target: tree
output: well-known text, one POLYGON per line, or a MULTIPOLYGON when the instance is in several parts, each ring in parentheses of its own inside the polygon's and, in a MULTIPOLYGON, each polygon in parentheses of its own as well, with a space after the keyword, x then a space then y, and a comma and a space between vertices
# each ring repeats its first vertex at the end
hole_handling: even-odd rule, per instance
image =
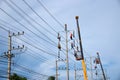
POLYGON ((12 75, 11 76, 10 80, 27 80, 27 78, 23 77, 20 76, 15 73, 12 75))
POLYGON ((47 79, 50 80, 55 80, 55 77, 53 76, 51 76, 47 79))

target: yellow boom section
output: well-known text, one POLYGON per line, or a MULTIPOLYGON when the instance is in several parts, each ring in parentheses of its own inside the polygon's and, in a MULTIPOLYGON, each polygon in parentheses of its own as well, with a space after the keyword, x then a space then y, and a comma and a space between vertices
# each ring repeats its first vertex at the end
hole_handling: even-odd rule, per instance
POLYGON ((85 59, 81 60, 82 64, 83 72, 84 76, 83 74, 84 77, 84 80, 88 80, 86 68, 86 65, 84 60, 85 59))

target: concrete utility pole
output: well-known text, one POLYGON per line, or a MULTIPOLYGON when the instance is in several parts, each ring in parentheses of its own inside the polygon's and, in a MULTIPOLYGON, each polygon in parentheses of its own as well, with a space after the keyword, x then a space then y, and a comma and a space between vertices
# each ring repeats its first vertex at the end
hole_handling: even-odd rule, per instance
POLYGON ((76 64, 74 64, 74 66, 75 76, 74 74, 75 78, 74 76, 75 80, 76 80, 76 64))
POLYGON ((90 57, 90 61, 91 69, 91 80, 93 80, 93 71, 92 68, 93 70, 92 65, 92 57, 90 57))
POLYGON ((58 70, 57 59, 56 62, 56 80, 58 80, 58 70))
POLYGON ((8 36, 9 34, 8 39, 8 56, 7 54, 8 60, 8 80, 10 80, 11 70, 11 60, 12 54, 11 56, 12 44, 11 46, 12 42, 11 44, 11 38, 12 36, 10 34, 10 30, 9 32, 8 36))
POLYGON ((100 58, 98 51, 97 54, 100 64, 102 71, 104 80, 106 80, 106 77, 104 71, 100 58))
MULTIPOLYGON (((66 63, 66 69, 65 67, 66 73, 66 80, 69 80, 69 60, 68 56, 69 58, 68 53, 68 41, 69 43, 68 36, 68 32, 71 30, 67 30, 67 24, 65 24, 65 30, 61 32, 64 32, 65 34, 65 41, 66 45, 65 43, 66 49, 66 59, 65 60, 61 59, 60 58, 60 53, 58 51, 58 58, 59 60, 57 61, 65 61, 66 63)), ((60 52, 62 49, 60 42, 61 41, 61 37, 59 33, 58 34, 58 38, 59 42, 58 43, 58 48, 60 52)), ((71 38, 71 37, 70 36, 70 38, 71 38)))
POLYGON ((8 50, 7 55, 5 52, 5 56, 9 57, 8 58, 8 69, 7 73, 8 71, 8 76, 7 80, 10 80, 11 72, 11 60, 13 56, 14 58, 14 54, 11 53, 12 50, 17 49, 23 49, 24 47, 25 46, 19 47, 18 45, 18 48, 14 48, 14 46, 12 49, 12 36, 17 36, 25 34, 23 33, 25 32, 19 33, 18 31, 18 34, 13 33, 11 36, 10 32, 9 30, 8 37, 8 50))
POLYGON ((69 80, 69 66, 68 53, 68 36, 67 32, 68 34, 67 28, 67 24, 65 24, 65 28, 66 36, 66 65, 67 75, 67 79, 65 80, 69 80))

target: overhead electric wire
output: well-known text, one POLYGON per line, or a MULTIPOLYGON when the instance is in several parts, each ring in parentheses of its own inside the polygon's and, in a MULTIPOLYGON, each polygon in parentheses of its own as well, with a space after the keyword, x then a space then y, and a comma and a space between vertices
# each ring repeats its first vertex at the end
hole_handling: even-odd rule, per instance
MULTIPOLYGON (((33 42, 34 42, 39 41, 37 42, 41 44, 39 45, 43 44, 41 42, 36 39, 37 40, 28 38, 33 36, 28 35, 30 34, 24 33, 26 34, 25 38, 33 42), (28 37, 27 38, 27 36, 28 36, 28 37), (33 40, 34 40, 35 41, 33 41, 33 40)), ((15 27, 15 26, 12 25, 3 20, 0 19, 0 21, 4 22, 4 23, 9 25, 13 27, 15 27)), ((10 28, 14 31, 19 32, 18 30, 21 30, 20 29, 16 27, 16 29, 17 29, 16 31, 15 28, 13 29, 14 28, 10 28)), ((9 27, 5 25, 0 23, 2 25, 5 27, 9 28, 9 27)), ((45 46, 45 45, 44 44, 44 46, 45 46)), ((55 47, 56 47, 56 46, 55 45, 55 47)))
MULTIPOLYGON (((41 50, 45 52, 47 51, 41 50)), ((35 47, 35 46, 34 45, 34 47, 35 47)), ((38 48, 37 47, 37 49, 38 49, 38 48)), ((39 50, 40 50, 40 49, 39 48, 39 50)))
MULTIPOLYGON (((56 57, 57 55, 50 53, 40 48, 35 46, 36 45, 33 45, 26 41, 22 39, 19 40, 23 41, 32 47, 33 47, 43 52, 56 57)), ((19 38, 18 37, 18 39, 19 39, 19 38)))
POLYGON ((44 6, 40 0, 37 0, 40 5, 47 11, 45 12, 49 12, 48 13, 59 25, 63 28, 65 27, 56 19, 48 9, 44 6))
MULTIPOLYGON (((42 74, 31 69, 29 69, 26 67, 22 65, 20 65, 16 63, 12 63, 14 62, 10 63, 13 64, 16 68, 17 70, 18 68, 26 72, 27 71, 29 73, 36 74, 44 76, 48 76, 49 75, 42 74)), ((5 60, 4 63, 7 63, 5 60)))
MULTIPOLYGON (((11 17, 13 19, 18 22, 19 21, 15 20, 15 18, 13 18, 13 17, 9 15, 9 17, 11 17)), ((32 30, 30 30, 27 28, 30 32, 32 30)), ((48 42, 48 41, 42 38, 44 40, 48 42)), ((3 9, 1 10, 5 12, 3 9)), ((47 38, 51 39, 48 37, 47 37, 47 38)), ((52 42, 56 43, 53 41, 52 41, 52 42)), ((51 44, 53 45, 54 44, 50 43, 51 44)), ((53 46, 57 47, 56 46, 56 45, 53 46)), ((7 12, 6 14, 8 15, 7 12)), ((21 24, 20 21, 19 23, 21 24)), ((23 26, 26 28, 24 25, 23 26)), ((34 33, 33 31, 32 33, 34 33)), ((38 35, 37 34, 37 36, 38 36, 38 35)))
POLYGON ((3 39, 8 39, 8 38, 2 35, 0 35, 0 37, 5 38, 3 39))
MULTIPOLYGON (((17 67, 18 66, 14 65, 15 67, 14 71, 15 71, 19 72, 23 74, 24 73, 25 75, 25 71, 26 72, 30 73, 27 75, 31 74, 33 76, 34 75, 38 75, 42 73, 38 73, 34 71, 33 73, 33 69, 31 73, 31 69, 26 68, 28 67, 22 66, 21 68, 21 65, 17 67), (23 71, 18 71, 18 70, 22 70, 23 71)), ((42 72, 43 75, 41 76, 44 76, 44 74, 42 72)), ((16 64, 16 63, 15 62, 15 64, 16 64)))
POLYGON ((25 67, 14 63, 14 66, 18 67, 26 71, 30 72, 34 74, 38 74, 43 76, 47 76, 49 75, 45 75, 34 71, 25 67))
POLYGON ((8 32, 10 31, 4 28, 5 27, 0 26, 0 28, 8 32))
POLYGON ((7 76, 4 76, 0 75, 0 78, 7 78, 7 76))
MULTIPOLYGON (((30 51, 28 51, 28 54, 30 52, 30 55, 33 57, 38 61, 38 60, 41 60, 48 65, 54 64, 52 62, 47 63, 47 61, 49 61, 46 57, 43 56, 40 54, 34 51, 32 49, 29 49, 30 51), (39 54, 41 57, 37 56, 34 55, 35 53, 39 54), (39 59, 37 57, 39 57, 39 59), (34 54, 31 53, 34 53, 34 54), (41 58, 42 57, 42 58, 41 58)), ((26 52, 27 53, 27 52, 26 52)))
POLYGON ((15 73, 19 75, 20 76, 22 76, 28 79, 29 80, 34 80, 33 76, 34 77, 39 77, 40 80, 45 76, 43 76, 38 74, 34 74, 30 72, 25 73, 27 72, 24 71, 23 73, 23 70, 19 71, 20 70, 15 70, 10 73, 14 74, 15 73))
MULTIPOLYGON (((52 27, 52 26, 39 15, 28 3, 24 0, 23 1, 34 13, 46 24, 55 32, 57 33, 55 34, 59 33, 53 28, 52 27)), ((63 35, 62 37, 64 38, 63 35)))
POLYGON ((6 43, 1 43, 0 41, 0 45, 8 46, 8 44, 6 44, 7 41, 0 40, 1 41, 6 43))
POLYGON ((19 21, 19 23, 20 23, 20 22, 19 21))
MULTIPOLYGON (((17 64, 18 67, 15 68, 18 69, 18 68, 22 70, 22 72, 25 72, 27 71, 28 73, 34 75, 35 74, 39 75, 46 76, 46 75, 39 73, 38 73, 34 71, 24 67, 17 64)), ((2 61, 4 63, 8 63, 6 61, 2 61)), ((12 64, 16 66, 16 63, 12 63, 12 64)), ((12 71, 13 73, 13 68, 12 71)), ((14 71, 16 71, 15 69, 14 71)), ((1 61, 0 60, 0 62, 1 62, 1 61)), ((6 70, 6 72, 7 72, 7 71, 6 70)), ((17 70, 17 72, 18 72, 18 71, 17 70)), ((20 71, 20 73, 21 73, 21 72, 20 71)), ((22 73, 22 74, 23 74, 24 73, 22 73)), ((25 77, 25 74, 24 75, 25 77)))
MULTIPOLYGON (((17 20, 13 17, 10 15, 5 11, 1 8, 0 9, 2 11, 7 15, 17 22, 19 24, 29 31, 35 35, 39 38, 47 42, 47 40, 43 38, 42 38, 37 34, 24 25, 17 20)), ((55 45, 51 43, 50 43, 48 44, 55 45)))
POLYGON ((14 29, 12 28, 9 29, 18 32, 18 30, 23 31, 16 27, 14 26, 13 25, 1 19, 0 19, 1 22, 3 22, 3 23, 0 23, 0 25, 4 26, 4 27, 9 28, 7 25, 11 26, 11 27, 14 27, 14 29), (3 23, 5 23, 3 24, 3 23), (6 25, 6 24, 8 24, 6 25))
MULTIPOLYGON (((4 28, 5 30, 8 30, 4 28)), ((27 41, 24 41, 28 43, 27 41)), ((3 28, 3 27, 2 27, 3 28)), ((19 38, 18 39, 19 39, 19 38)), ((30 43, 29 43, 30 44, 30 43)), ((32 45, 32 44, 31 44, 32 45)))
POLYGON ((7 43, 9 42, 2 40, 1 40, 0 41, 7 43))
MULTIPOLYGON (((31 52, 36 53, 38 53, 33 50, 29 48, 28 48, 31 52)), ((47 58, 43 56, 38 52, 39 56, 40 54, 42 58, 47 59, 47 58)))
MULTIPOLYGON (((22 39, 17 38, 20 40, 26 43, 32 47, 33 47, 43 52, 56 57, 57 55, 50 53, 40 48, 35 46, 36 45, 33 45, 26 41, 22 39)), ((1 27, 1 26, 0 25, 0 27, 1 27)), ((5 28, 5 30, 6 30, 6 29, 5 28)), ((8 30, 7 29, 7 31, 8 31, 8 30)))
POLYGON ((31 20, 41 27, 52 35, 56 37, 57 36, 52 33, 50 33, 52 32, 47 29, 42 25, 35 20, 30 16, 23 10, 11 0, 9 0, 10 2, 22 12, 31 20))
POLYGON ((49 23, 42 18, 31 6, 24 0, 22 0, 34 13, 45 23, 55 32, 57 33, 57 31, 53 28, 52 27, 49 23))
MULTIPOLYGON (((64 54, 65 54, 65 53, 64 52, 64 54)), ((74 63, 74 60, 73 61, 74 63)))
POLYGON ((34 59, 38 61, 38 60, 43 62, 46 61, 46 60, 38 56, 36 56, 33 54, 31 54, 33 53, 29 51, 25 52, 30 55, 29 56, 33 57, 34 59))
MULTIPOLYGON (((22 20, 23 18, 28 24, 29 22, 29 26, 30 25, 36 30, 47 38, 49 39, 49 41, 45 40, 48 42, 50 41, 54 43, 55 45, 56 43, 43 33, 35 26, 28 20, 18 11, 10 4, 5 0, 4 2, 12 9, 21 16, 22 20)), ((42 38, 42 37, 41 36, 41 38, 42 38)))

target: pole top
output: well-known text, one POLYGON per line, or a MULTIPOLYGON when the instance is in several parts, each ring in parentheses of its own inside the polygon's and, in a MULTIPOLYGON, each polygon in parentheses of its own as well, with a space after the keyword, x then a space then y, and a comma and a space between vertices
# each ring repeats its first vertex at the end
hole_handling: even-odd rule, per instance
POLYGON ((97 55, 99 55, 99 52, 97 52, 97 55))
POLYGON ((67 27, 67 24, 65 24, 65 27, 67 27))
POLYGON ((67 31, 67 24, 65 24, 65 31, 67 31))
POLYGON ((79 19, 79 16, 74 17, 77 19, 79 19))

